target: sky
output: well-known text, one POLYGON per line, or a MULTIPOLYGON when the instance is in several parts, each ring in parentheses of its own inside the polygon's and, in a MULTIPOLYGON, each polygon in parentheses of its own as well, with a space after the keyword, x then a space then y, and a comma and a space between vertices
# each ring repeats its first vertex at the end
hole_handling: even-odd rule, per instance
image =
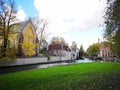
POLYGON ((102 39, 103 31, 103 27, 100 26, 103 24, 103 17, 105 9, 106 4, 106 0, 15 0, 17 5, 18 10, 17 14, 17 18, 21 20, 22 21, 26 20, 30 17, 40 16, 41 17, 47 19, 49 24, 48 25, 47 31, 51 33, 51 34, 48 39, 49 39, 48 42, 52 37, 56 36, 63 37, 66 41, 71 46, 73 41, 75 41, 79 49, 80 45, 83 45, 83 48, 86 50, 91 44, 96 43, 98 42, 98 38, 100 38, 100 40, 104 40, 102 39))

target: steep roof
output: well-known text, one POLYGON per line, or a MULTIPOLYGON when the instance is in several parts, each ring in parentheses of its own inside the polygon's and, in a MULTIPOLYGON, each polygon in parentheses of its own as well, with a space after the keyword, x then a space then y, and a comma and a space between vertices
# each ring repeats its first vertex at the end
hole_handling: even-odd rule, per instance
MULTIPOLYGON (((22 33, 24 29, 25 31, 26 26, 30 23, 30 24, 32 27, 31 31, 33 31, 31 32, 36 34, 36 32, 33 22, 31 18, 28 18, 30 19, 24 22, 20 22, 18 29, 20 33, 21 32, 22 33)), ((35 38, 35 42, 39 42, 37 35, 35 38)))
POLYGON ((31 18, 29 18, 29 20, 25 22, 21 22, 20 24, 20 28, 19 26, 20 30, 20 31, 24 30, 24 29, 28 24, 29 22, 31 24, 33 28, 32 31, 34 32, 36 32, 35 28, 33 24, 33 22, 31 18), (34 30, 35 31, 33 31, 33 30, 34 30))
POLYGON ((66 45, 59 44, 53 43, 55 44, 50 44, 49 46, 49 50, 68 50, 70 48, 66 45))

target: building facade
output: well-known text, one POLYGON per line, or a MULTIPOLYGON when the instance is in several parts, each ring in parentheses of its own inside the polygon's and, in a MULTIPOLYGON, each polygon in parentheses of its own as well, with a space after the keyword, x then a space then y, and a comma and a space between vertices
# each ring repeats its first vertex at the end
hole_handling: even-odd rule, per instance
POLYGON ((21 27, 19 37, 19 47, 18 49, 19 53, 22 53, 20 54, 26 57, 27 56, 37 56, 38 52, 39 54, 38 48, 39 46, 38 45, 39 43, 37 35, 33 24, 31 19, 29 19, 26 23, 22 23, 20 27, 21 27))
POLYGON ((109 58, 107 57, 112 57, 113 55, 113 54, 110 48, 110 44, 109 43, 104 41, 105 42, 101 42, 100 45, 100 51, 99 56, 102 57, 109 58))
POLYGON ((54 44, 50 44, 48 47, 48 51, 50 55, 57 56, 66 56, 68 51, 70 51, 69 47, 67 46, 66 45, 53 43, 54 44))
MULTIPOLYGON (((20 57, 26 57, 29 52, 29 55, 27 56, 35 56, 39 53, 38 50, 38 38, 33 24, 31 19, 27 20, 29 21, 24 22, 20 22, 18 26, 14 28, 17 32, 18 33, 12 34, 11 33, 8 37, 8 46, 6 47, 11 48, 13 47, 16 48, 17 51, 17 55, 20 57)), ((3 46, 3 39, 0 35, 0 51, 3 46)))

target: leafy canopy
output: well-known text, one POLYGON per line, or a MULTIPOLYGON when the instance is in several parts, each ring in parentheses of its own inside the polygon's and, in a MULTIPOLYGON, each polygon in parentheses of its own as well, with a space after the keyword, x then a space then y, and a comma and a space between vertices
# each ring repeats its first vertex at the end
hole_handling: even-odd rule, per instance
POLYGON ((94 44, 88 47, 90 48, 87 49, 87 53, 90 54, 97 55, 99 52, 100 44, 98 43, 96 43, 94 44))
POLYGON ((120 58, 120 38, 119 40, 120 34, 120 0, 107 0, 107 5, 105 14, 104 18, 105 22, 104 20, 105 25, 104 36, 110 43, 111 41, 111 47, 114 52, 115 50, 117 54, 120 58))

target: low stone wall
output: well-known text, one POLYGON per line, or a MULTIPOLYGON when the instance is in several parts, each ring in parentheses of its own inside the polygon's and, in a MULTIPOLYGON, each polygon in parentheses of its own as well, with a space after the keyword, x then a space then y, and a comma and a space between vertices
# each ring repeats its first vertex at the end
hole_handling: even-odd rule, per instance
POLYGON ((8 61, 0 62, 0 66, 13 66, 20 65, 33 64, 44 62, 47 62, 47 58, 17 58, 16 60, 12 61, 8 61))
POLYGON ((47 59, 47 57, 41 57, 27 58, 18 58, 14 61, 9 62, 5 61, 7 62, 3 61, 5 62, 0 62, 0 67, 8 66, 12 66, 25 65, 33 64, 37 64, 42 63, 40 64, 44 63, 42 64, 46 63, 50 63, 54 62, 52 63, 57 62, 65 61, 69 60, 67 61, 71 60, 71 52, 68 52, 67 55, 62 57, 58 56, 50 56, 50 60, 47 59))
POLYGON ((59 62, 67 60, 71 60, 71 58, 67 56, 63 57, 55 56, 51 56, 49 61, 47 58, 48 57, 42 57, 28 58, 18 58, 14 61, 8 61, 0 62, 0 67, 9 66, 13 66, 26 65, 33 64, 37 64, 42 63, 40 64, 45 63, 59 62))

